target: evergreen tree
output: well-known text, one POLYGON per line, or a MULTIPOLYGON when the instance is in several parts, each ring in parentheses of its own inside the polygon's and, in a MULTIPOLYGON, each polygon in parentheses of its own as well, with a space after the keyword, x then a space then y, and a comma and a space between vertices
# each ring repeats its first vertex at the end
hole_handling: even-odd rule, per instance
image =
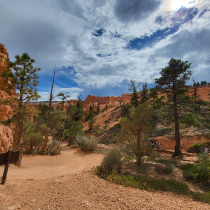
POLYGON ((149 101, 147 100, 149 99, 148 94, 147 83, 143 85, 143 88, 141 92, 141 97, 140 104, 142 104, 149 101))
POLYGON ((179 124, 179 120, 178 107, 180 103, 180 99, 184 97, 186 92, 188 92, 188 90, 186 87, 186 82, 189 80, 192 73, 189 69, 191 64, 190 63, 189 65, 187 61, 184 62, 180 60, 174 59, 172 58, 169 62, 167 67, 166 67, 160 72, 161 76, 160 78, 154 80, 159 85, 163 87, 163 92, 167 93, 168 100, 172 99, 173 111, 173 117, 175 125, 175 137, 176 143, 175 148, 175 152, 172 156, 172 157, 179 156, 183 156, 180 149, 180 143, 179 124))
POLYGON ((93 126, 95 122, 96 121, 94 115, 89 121, 88 126, 89 124, 89 130, 92 130, 93 126))
POLYGON ((83 128, 83 124, 79 121, 74 121, 69 128, 65 129, 65 133, 64 134, 66 138, 66 139, 69 143, 70 144, 74 143, 75 140, 77 135, 81 135, 80 136, 84 135, 83 128))
POLYGON ((93 127, 94 122, 95 124, 95 116, 93 107, 90 105, 88 119, 89 117, 89 129, 91 130, 93 127))
POLYGON ((100 112, 100 103, 98 103, 97 108, 96 114, 97 116, 100 112))
POLYGON ((64 110, 64 104, 66 99, 70 97, 71 96, 63 93, 60 93, 56 95, 61 98, 62 109, 64 110))
POLYGON ((159 98, 158 97, 157 88, 156 87, 154 88, 150 88, 149 97, 149 99, 151 99, 150 103, 153 105, 153 109, 154 107, 154 103, 155 99, 159 98))
POLYGON ((138 103, 139 98, 137 90, 138 86, 139 88, 140 83, 137 85, 136 85, 134 80, 130 80, 129 89, 130 92, 132 92, 132 97, 130 103, 131 101, 131 105, 132 105, 136 108, 137 107, 139 102, 138 103))
POLYGON ((130 115, 129 110, 131 107, 131 105, 127 103, 128 104, 125 104, 121 105, 121 111, 120 109, 121 113, 121 117, 129 117, 129 113, 130 115))
POLYGON ((82 121, 83 119, 84 114, 83 107, 84 106, 81 100, 78 100, 76 106, 73 106, 71 111, 70 114, 72 118, 72 121, 82 121))
MULTIPOLYGON (((42 104, 40 103, 37 108, 38 108, 39 114, 38 112, 38 117, 44 120, 45 124, 47 121, 47 115, 49 107, 48 105, 44 104, 42 104)), ((50 111, 53 111, 55 109, 52 107, 50 107, 50 111)))
MULTIPOLYGON (((14 137, 13 140, 13 150, 17 150, 20 149, 20 144, 22 136, 24 123, 24 119, 28 111, 27 107, 28 103, 32 100, 38 100, 39 96, 36 88, 38 84, 38 76, 36 73, 42 69, 38 68, 34 68, 32 64, 36 61, 29 57, 28 53, 23 53, 22 56, 16 55, 16 61, 12 62, 7 59, 7 71, 3 72, 1 76, 4 80, 5 87, 1 87, 1 90, 5 91, 10 95, 14 95, 14 91, 16 91, 16 97, 4 100, 1 99, 1 104, 10 105, 13 110, 13 115, 2 123, 6 125, 13 124, 14 137), (12 68, 13 72, 10 71, 12 68)), ((21 159, 18 164, 21 165, 21 159)))
POLYGON ((151 121, 154 114, 154 112, 152 106, 147 103, 145 103, 140 105, 130 113, 130 117, 128 118, 124 117, 122 118, 120 123, 121 127, 121 130, 117 137, 118 142, 123 143, 125 143, 126 147, 135 154, 137 158, 137 162, 136 162, 140 167, 142 157, 147 154, 153 153, 149 143, 148 136, 152 131, 152 126, 149 121, 151 121))
POLYGON ((198 87, 195 81, 193 79, 193 94, 192 94, 194 101, 195 111, 197 115, 198 118, 198 114, 200 109, 199 97, 198 92, 198 87))

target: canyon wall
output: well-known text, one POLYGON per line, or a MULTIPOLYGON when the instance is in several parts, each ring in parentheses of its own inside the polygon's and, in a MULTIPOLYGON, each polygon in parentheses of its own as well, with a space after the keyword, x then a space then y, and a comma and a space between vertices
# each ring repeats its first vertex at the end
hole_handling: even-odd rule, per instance
MULTIPOLYGON (((8 127, 1 124, 0 125, 0 153, 3 152, 7 152, 9 147, 9 144, 12 143, 13 139, 12 130, 8 127)), ((7 52, 7 48, 6 50, 5 46, 0 43, 0 74, 5 71, 6 71, 6 59, 9 58, 9 54, 7 52)), ((12 113, 11 107, 9 106, 4 105, 0 105, 0 121, 7 119, 12 113)), ((9 97, 8 94, 3 91, 0 90, 0 98, 1 98, 5 99, 9 97)), ((0 78, 0 86, 3 87, 4 87, 3 80, 4 79, 0 78)))
MULTIPOLYGON (((123 103, 130 103, 131 95, 129 94, 123 94, 120 96, 103 96, 105 97, 99 96, 94 96, 88 95, 86 99, 83 101, 82 102, 84 105, 84 110, 89 109, 90 104, 91 105, 95 107, 95 109, 97 105, 100 104, 100 108, 102 109, 106 106, 114 106, 119 105, 123 103)), ((71 104, 76 106, 77 100, 70 100, 66 102, 69 106, 71 104)))

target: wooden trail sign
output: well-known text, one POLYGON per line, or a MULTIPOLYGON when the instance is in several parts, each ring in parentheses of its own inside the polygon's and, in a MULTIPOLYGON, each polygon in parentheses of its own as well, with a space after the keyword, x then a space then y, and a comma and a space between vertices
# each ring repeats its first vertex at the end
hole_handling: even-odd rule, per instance
POLYGON ((6 153, 4 153, 0 154, 0 165, 5 165, 4 171, 1 184, 4 185, 5 183, 8 170, 9 165, 10 163, 14 163, 18 161, 19 159, 19 157, 20 151, 12 151, 10 150, 6 153))

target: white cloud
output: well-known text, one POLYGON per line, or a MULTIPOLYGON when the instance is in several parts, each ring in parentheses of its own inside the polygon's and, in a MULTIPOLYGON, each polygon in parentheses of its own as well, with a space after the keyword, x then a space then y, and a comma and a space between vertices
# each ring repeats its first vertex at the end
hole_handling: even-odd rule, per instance
MULTIPOLYGON (((74 87, 70 88, 63 88, 56 86, 54 86, 53 91, 53 101, 60 101, 60 98, 58 97, 57 96, 58 93, 64 93, 65 95, 69 95, 71 96, 67 99, 69 100, 73 99, 77 99, 80 94, 82 94, 83 91, 85 91, 81 88, 74 87)), ((38 94, 42 97, 37 101, 49 101, 50 93, 51 92, 38 92, 38 94)))
MULTIPOLYGON (((173 1, 163 0, 159 7, 156 0, 155 7, 147 8, 147 14, 141 9, 141 19, 137 18, 138 10, 135 10, 135 14, 130 13, 128 14, 122 7, 119 14, 116 11, 117 0, 109 0, 105 1, 99 0, 76 0, 72 1, 62 0, 31 1, 21 0, 17 2, 16 0, 9 0, 2 3, 0 11, 0 18, 6 20, 1 23, 1 41, 8 49, 11 59, 17 54, 27 51, 30 56, 36 60, 36 65, 42 68, 41 74, 52 74, 55 64, 57 68, 72 66, 74 70, 74 79, 81 88, 76 89, 55 87, 55 93, 62 92, 69 94, 74 98, 80 93, 87 88, 95 88, 99 89, 107 86, 112 87, 117 86, 125 80, 135 79, 136 81, 152 83, 158 75, 160 70, 166 66, 173 51, 179 52, 174 48, 176 43, 184 41, 181 36, 184 30, 188 31, 193 36, 197 32, 210 27, 210 12, 206 12, 200 19, 198 13, 194 19, 189 22, 184 24, 174 35, 171 35, 152 46, 139 50, 130 50, 125 48, 131 39, 138 38, 145 35, 150 36, 157 31, 173 25, 174 21, 173 17, 179 18, 174 11, 168 11, 173 1), (92 34, 99 29, 105 30, 104 35, 96 37, 92 34), (154 21, 161 15, 164 19, 161 24, 154 21), (125 15, 129 16, 129 21, 124 20, 125 15), (167 56, 163 51, 168 52, 167 56), (148 12, 152 8, 152 12, 148 12)), ((202 70, 207 68, 200 64, 203 60, 205 55, 195 48, 193 48, 193 52, 189 52, 190 47, 187 49, 183 48, 183 53, 180 53, 180 59, 192 59, 193 57, 194 67, 199 67, 194 74, 202 74, 202 70)), ((201 0, 196 2, 199 12, 205 9, 210 7, 208 1, 201 0)), ((49 97, 46 92, 40 92, 43 98, 49 97)), ((60 71, 59 73, 68 78, 67 72, 60 71)), ((69 76, 73 73, 69 70, 69 76)), ((200 45, 204 40, 200 40, 200 45)), ((209 49, 210 46, 205 46, 209 49)))

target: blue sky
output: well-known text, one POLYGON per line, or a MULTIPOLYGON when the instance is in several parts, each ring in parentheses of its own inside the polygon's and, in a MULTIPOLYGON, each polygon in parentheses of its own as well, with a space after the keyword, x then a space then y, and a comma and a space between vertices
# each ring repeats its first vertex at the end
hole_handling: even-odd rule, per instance
POLYGON ((8 51, 10 59, 14 61, 14 56, 26 52, 37 61, 34 66, 43 69, 39 72, 40 82, 38 90, 42 100, 48 100, 54 68, 56 65, 56 71, 54 91, 54 97, 60 92, 71 95, 71 99, 76 99, 79 94, 84 100, 87 95, 118 96, 124 93, 128 93, 128 86, 130 78, 142 84, 146 81, 151 88, 154 84, 154 78, 159 77, 159 72, 166 66, 171 58, 190 61, 193 74, 192 79, 198 81, 205 80, 210 82, 210 0, 204 0, 91 0, 35 0, 12 0, 6 1, 0 0, 0 16, 1 22, 0 43, 4 44, 8 51))

